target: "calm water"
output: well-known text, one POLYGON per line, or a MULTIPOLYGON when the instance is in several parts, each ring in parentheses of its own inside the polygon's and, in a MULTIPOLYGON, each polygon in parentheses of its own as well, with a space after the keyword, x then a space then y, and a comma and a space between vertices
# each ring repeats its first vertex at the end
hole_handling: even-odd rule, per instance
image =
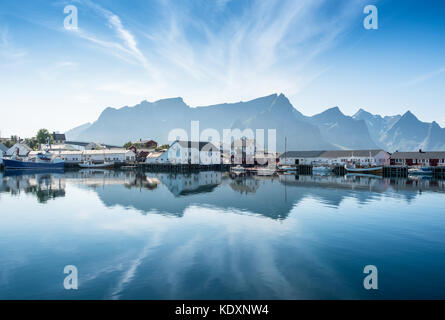
POLYGON ((445 182, 426 180, 395 180, 359 177, 325 177, 295 176, 230 178, 226 173, 210 172, 189 175, 152 173, 81 171, 62 174, 0 174, 0 299, 294 299, 445 298, 445 182), (369 292, 363 288, 363 267, 370 264, 378 266, 379 290, 369 292), (76 265, 79 273, 79 290, 64 290, 65 265, 76 265))

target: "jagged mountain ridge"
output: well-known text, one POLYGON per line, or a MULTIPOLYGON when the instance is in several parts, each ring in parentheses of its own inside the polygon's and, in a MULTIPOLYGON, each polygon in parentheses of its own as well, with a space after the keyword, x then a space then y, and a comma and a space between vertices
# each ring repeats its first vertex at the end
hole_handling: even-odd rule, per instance
POLYGON ((94 123, 75 128, 66 133, 69 140, 92 141, 118 145, 122 145, 126 142, 141 139, 153 139, 163 144, 168 142, 168 136, 171 130, 177 128, 185 130, 189 135, 191 121, 199 120, 200 132, 207 128, 216 129, 222 137, 224 129, 265 129, 276 129, 277 151, 284 151, 284 141, 287 136, 287 150, 373 149, 379 147, 389 151, 402 150, 411 150, 436 148, 444 149, 444 130, 437 123, 427 124, 417 120, 416 125, 420 127, 418 134, 413 137, 413 130, 406 130, 404 123, 407 117, 398 115, 389 117, 374 115, 361 109, 352 117, 343 114, 337 106, 314 116, 305 116, 295 108, 283 94, 273 94, 245 102, 227 103, 208 106, 190 107, 180 98, 165 99, 154 102, 143 101, 136 106, 119 108, 106 108, 94 123))

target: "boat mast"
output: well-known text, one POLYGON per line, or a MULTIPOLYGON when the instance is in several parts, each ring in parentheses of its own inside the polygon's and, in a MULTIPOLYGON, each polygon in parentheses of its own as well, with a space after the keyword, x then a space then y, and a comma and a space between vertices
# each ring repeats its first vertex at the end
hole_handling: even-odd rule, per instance
POLYGON ((286 155, 287 151, 287 138, 285 135, 285 155, 284 153, 285 157, 285 165, 287 165, 287 153, 286 155))

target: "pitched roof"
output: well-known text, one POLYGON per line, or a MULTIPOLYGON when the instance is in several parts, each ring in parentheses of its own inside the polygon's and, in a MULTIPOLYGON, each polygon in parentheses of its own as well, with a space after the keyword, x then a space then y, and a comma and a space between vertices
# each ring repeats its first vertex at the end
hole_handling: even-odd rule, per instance
POLYGON ((103 154, 125 154, 129 152, 135 153, 131 150, 127 150, 122 148, 120 149, 111 149, 93 150, 85 150, 84 149, 83 154, 93 155, 94 154, 102 155, 103 154))
MULTIPOLYGON (((92 143, 93 142, 88 142, 70 141, 65 141, 65 144, 68 145, 74 145, 78 146, 85 147, 92 143)), ((120 148, 120 146, 116 146, 105 144, 100 144, 101 145, 107 148, 120 148)), ((100 145, 98 144, 100 143, 96 143, 96 144, 100 145)))
POLYGON ((326 158, 330 158, 353 157, 369 157, 369 156, 373 157, 382 151, 385 152, 384 150, 342 150, 320 151, 288 151, 280 156, 280 158, 287 158, 285 157, 294 158, 315 158, 319 157, 326 158))
POLYGON ((9 150, 14 148, 15 149, 20 146, 24 148, 24 149, 28 151, 32 151, 32 148, 31 148, 27 145, 26 144, 17 142, 17 143, 12 146, 12 147, 7 150, 9 150))
POLYGON ((5 146, 5 145, 0 142, 0 151, 3 152, 7 152, 5 151, 9 150, 9 148, 5 146))
POLYGON ((65 141, 66 139, 65 134, 55 133, 52 134, 54 140, 63 140, 65 141))
POLYGON ((325 151, 288 151, 280 155, 280 158, 287 158, 285 157, 294 158, 311 158, 318 157, 325 151))
POLYGON ((153 140, 141 140, 133 142, 133 144, 143 144, 152 143, 157 144, 157 142, 153 140))
POLYGON ((164 152, 152 152, 148 154, 147 158, 157 158, 161 156, 164 152))
POLYGON ((352 157, 373 157, 377 155, 381 151, 385 152, 386 151, 380 149, 376 149, 374 150, 339 150, 327 151, 323 152, 322 157, 329 158, 352 157))
POLYGON ((445 151, 432 151, 428 152, 395 152, 391 155, 391 159, 445 159, 445 151))
POLYGON ((194 141, 178 141, 176 142, 182 146, 182 147, 191 149, 192 148, 196 148, 199 144, 199 149, 200 151, 205 147, 209 148, 209 152, 211 150, 218 150, 218 148, 216 146, 209 142, 205 142, 199 141, 200 142, 194 141))

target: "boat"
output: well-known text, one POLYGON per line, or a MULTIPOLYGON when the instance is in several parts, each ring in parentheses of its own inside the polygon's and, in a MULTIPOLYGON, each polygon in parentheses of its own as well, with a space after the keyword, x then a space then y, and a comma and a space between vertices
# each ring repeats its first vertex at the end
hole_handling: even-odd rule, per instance
POLYGON ((79 163, 79 166, 82 168, 95 169, 102 169, 113 168, 114 166, 114 162, 107 162, 105 161, 101 163, 96 163, 92 161, 86 161, 82 163, 79 163))
POLYGON ((347 173, 351 173, 374 174, 381 174, 383 171, 383 167, 381 166, 351 166, 345 165, 345 169, 347 173))
POLYGON ((298 169, 294 166, 286 165, 281 165, 279 166, 278 167, 278 171, 281 172, 296 172, 297 170, 298 169))
POLYGON ((238 165, 236 166, 231 168, 231 171, 237 173, 245 173, 246 171, 246 169, 240 165, 238 165))
POLYGON ((60 169, 64 169, 65 165, 65 161, 59 158, 55 157, 47 151, 46 153, 41 152, 37 154, 35 158, 27 158, 21 159, 18 157, 13 157, 10 159, 3 158, 4 165, 6 170, 41 170, 60 169))
POLYGON ((428 176, 433 174, 431 168, 427 167, 421 167, 419 168, 409 168, 408 171, 408 175, 409 175, 428 176))

